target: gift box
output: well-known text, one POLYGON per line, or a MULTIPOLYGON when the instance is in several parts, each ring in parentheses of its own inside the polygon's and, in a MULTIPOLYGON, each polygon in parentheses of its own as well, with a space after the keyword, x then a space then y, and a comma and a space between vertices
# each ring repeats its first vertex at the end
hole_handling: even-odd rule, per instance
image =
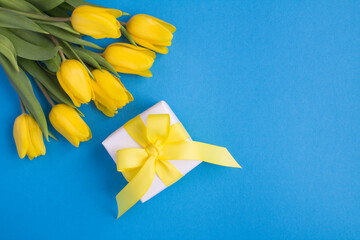
POLYGON ((203 161, 208 163, 231 167, 235 167, 240 168, 239 164, 233 158, 226 148, 195 141, 192 141, 190 136, 166 102, 162 101, 129 121, 103 141, 103 145, 117 165, 117 170, 123 174, 128 183, 116 196, 118 207, 118 218, 122 215, 138 201, 145 202, 160 192, 180 179, 186 174, 197 166, 203 161))
MULTIPOLYGON (((123 125, 102 142, 103 145, 116 164, 116 155, 117 151, 121 149, 134 148, 141 148, 141 145, 132 138, 127 132, 123 125)), ((148 116, 151 114, 169 114, 170 118, 170 124, 172 125, 180 121, 165 101, 161 101, 147 110, 140 114, 140 117, 146 125, 148 116)), ((173 165, 184 175, 188 173, 202 162, 198 160, 168 160, 173 165)), ((143 203, 153 197, 159 193, 167 187, 160 179, 156 174, 154 179, 149 189, 146 193, 141 199, 143 203)), ((186 141, 192 141, 190 137, 186 141)))

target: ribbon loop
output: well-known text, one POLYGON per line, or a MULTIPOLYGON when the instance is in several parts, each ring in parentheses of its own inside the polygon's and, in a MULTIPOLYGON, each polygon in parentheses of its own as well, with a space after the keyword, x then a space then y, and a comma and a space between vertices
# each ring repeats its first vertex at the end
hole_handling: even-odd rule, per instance
POLYGON ((210 163, 224 166, 241 168, 239 165, 225 148, 203 143, 192 141, 187 141, 190 137, 180 122, 170 126, 170 118, 169 114, 158 114, 154 115, 149 115, 147 121, 146 127, 139 115, 124 125, 125 129, 132 138, 142 146, 142 148, 138 148, 122 149, 117 151, 117 168, 129 182, 125 187, 116 197, 118 205, 118 218, 143 197, 150 187, 156 174, 157 174, 164 184, 169 186, 179 180, 183 175, 167 160, 198 160, 210 163))
POLYGON ((170 130, 169 135, 166 142, 169 143, 173 143, 185 141, 189 139, 190 139, 190 137, 188 133, 180 122, 178 122, 170 126, 170 130))
POLYGON ((148 157, 148 153, 144 149, 136 148, 131 148, 129 149, 122 149, 117 151, 117 170, 121 172, 135 168, 143 166, 148 157))
POLYGON ((138 143, 143 147, 145 148, 148 144, 147 138, 146 135, 146 127, 140 116, 138 116, 129 121, 124 125, 124 127, 128 134, 138 143))

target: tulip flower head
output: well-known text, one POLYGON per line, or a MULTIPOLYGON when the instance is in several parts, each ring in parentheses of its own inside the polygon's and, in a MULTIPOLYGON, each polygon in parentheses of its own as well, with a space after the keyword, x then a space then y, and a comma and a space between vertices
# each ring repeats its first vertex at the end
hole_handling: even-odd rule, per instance
POLYGON ((113 117, 117 113, 117 109, 121 108, 134 99, 132 96, 126 89, 120 81, 120 80, 106 70, 101 71, 97 69, 91 71, 97 81, 92 81, 92 86, 94 91, 95 97, 94 101, 98 109, 103 112, 106 116, 113 117))
POLYGON ((46 151, 43 139, 42 131, 34 119, 29 115, 25 113, 17 117, 15 121, 13 130, 13 134, 19 156, 22 160, 27 154, 30 160, 41 155, 44 155, 46 151))
POLYGON ((80 142, 86 141, 92 138, 90 127, 89 129, 88 125, 84 121, 79 115, 74 108, 64 104, 58 104, 53 107, 49 115, 49 119, 54 128, 62 135, 72 144, 78 148, 80 142))
POLYGON ((58 81, 63 89, 68 95, 72 100, 74 104, 78 107, 80 107, 81 103, 86 103, 90 101, 93 97, 93 92, 91 88, 91 81, 94 81, 90 77, 84 66, 77 60, 66 60, 61 63, 60 71, 57 74, 58 81))
POLYGON ((136 43, 140 45, 150 49, 156 52, 164 54, 168 53, 168 48, 166 47, 171 45, 171 41, 173 37, 173 33, 177 30, 174 26, 161 20, 151 16, 143 14, 134 15, 127 23, 126 28, 127 30, 132 37, 136 43))
POLYGON ((120 23, 115 19, 123 15, 122 11, 114 9, 105 8, 99 7, 95 7, 83 5, 76 8, 73 12, 71 18, 71 22, 74 29, 79 32, 83 34, 88 35, 96 39, 107 38, 118 38, 121 36, 120 27, 120 23))
POLYGON ((115 43, 108 46, 105 50, 103 54, 104 58, 114 67, 116 71, 124 73, 135 74, 140 75, 146 77, 151 77, 152 75, 149 69, 152 65, 156 56, 154 52, 144 48, 125 43, 115 43))

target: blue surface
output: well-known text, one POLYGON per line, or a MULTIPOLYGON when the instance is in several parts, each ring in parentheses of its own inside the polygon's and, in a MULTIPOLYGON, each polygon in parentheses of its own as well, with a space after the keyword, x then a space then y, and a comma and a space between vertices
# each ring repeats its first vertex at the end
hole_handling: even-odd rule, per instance
MULTIPOLYGON (((250 239, 360 239, 360 14, 360 8, 357 1, 171 1, 93 1, 107 6, 119 8, 132 14, 143 13, 154 15, 175 25, 177 30, 168 55, 158 56, 152 68, 153 79, 124 75, 122 81, 135 97, 135 101, 127 106, 114 118, 107 118, 92 105, 81 107, 92 130, 93 139, 74 148, 60 136, 58 142, 46 143, 47 155, 31 161, 18 158, 12 136, 13 121, 20 112, 17 96, 1 70, 0 100, 3 104, 0 125, 1 160, 0 165, 0 239, 250 239), (138 203, 117 221, 115 195, 127 184, 100 142, 129 119, 161 100, 167 101, 195 140, 226 146, 242 166, 241 170, 202 164, 181 180, 145 204, 138 203)), ((49 107, 41 97, 46 112, 49 107)), ((103 46, 111 41, 99 41, 103 46)))

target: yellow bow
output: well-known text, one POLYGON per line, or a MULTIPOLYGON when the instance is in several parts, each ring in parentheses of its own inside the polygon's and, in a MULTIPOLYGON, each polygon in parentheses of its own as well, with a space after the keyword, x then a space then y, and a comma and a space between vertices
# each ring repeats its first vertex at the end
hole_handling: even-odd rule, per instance
POLYGON ((139 116, 131 120, 124 125, 125 129, 131 137, 144 148, 136 148, 122 149, 117 151, 117 170, 121 172, 129 183, 117 194, 116 198, 118 206, 118 218, 143 197, 150 187, 156 174, 162 180, 165 185, 170 186, 183 176, 168 160, 181 160, 185 159, 198 160, 210 163, 224 166, 241 168, 231 155, 226 148, 216 146, 194 141, 185 141, 190 137, 180 122, 170 126, 170 118, 169 114, 157 114, 148 116, 147 127, 139 116))

